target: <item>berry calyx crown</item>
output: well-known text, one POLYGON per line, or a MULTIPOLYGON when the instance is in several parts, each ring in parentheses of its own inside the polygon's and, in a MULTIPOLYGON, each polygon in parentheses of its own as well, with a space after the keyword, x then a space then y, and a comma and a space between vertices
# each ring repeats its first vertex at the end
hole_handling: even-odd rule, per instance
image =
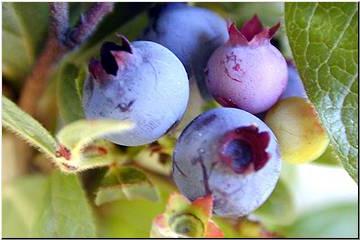
POLYGON ((260 20, 257 15, 254 15, 249 21, 245 22, 240 30, 238 30, 235 24, 231 23, 228 28, 229 36, 229 42, 234 45, 238 44, 241 45, 254 45, 259 44, 270 41, 270 40, 275 34, 278 30, 280 26, 280 23, 278 23, 273 26, 269 28, 263 26, 260 20))
POLYGON ((270 135, 268 131, 260 132, 258 127, 254 125, 244 127, 240 127, 230 131, 224 134, 219 143, 219 154, 221 161, 231 168, 235 173, 240 174, 249 174, 257 171, 263 168, 270 158, 270 154, 266 150, 269 144, 270 140, 270 135))

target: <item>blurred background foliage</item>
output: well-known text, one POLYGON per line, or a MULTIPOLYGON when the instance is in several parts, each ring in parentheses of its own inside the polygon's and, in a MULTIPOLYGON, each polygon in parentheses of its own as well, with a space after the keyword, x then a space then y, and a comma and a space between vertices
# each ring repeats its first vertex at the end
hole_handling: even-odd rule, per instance
MULTIPOLYGON (((91 170, 77 175, 65 175, 58 173, 42 154, 37 153, 25 170, 21 162, 17 161, 20 152, 11 133, 3 129, 2 142, 2 180, 3 192, 2 199, 3 237, 148 237, 153 218, 164 210, 169 194, 177 190, 169 176, 173 140, 166 138, 159 141, 162 151, 154 154, 151 146, 124 150, 132 160, 131 164, 145 170, 147 176, 159 192, 159 201, 155 202, 144 199, 123 199, 97 206, 94 202, 96 191, 106 170, 102 169, 91 170)), ((301 202, 308 197, 306 189, 298 190, 301 186, 298 171, 305 172, 307 168, 284 164, 281 179, 275 190, 267 202, 247 219, 215 219, 227 237, 262 237, 266 236, 297 237, 356 237, 358 233, 358 211, 357 186, 331 157, 323 156, 310 167, 330 169, 324 176, 305 176, 316 183, 317 179, 331 179, 331 175, 335 170, 338 177, 329 182, 333 187, 333 195, 319 191, 319 195, 324 194, 329 198, 303 208, 301 202), (298 191, 305 194, 299 197, 298 191)), ((80 93, 82 82, 86 77, 86 66, 90 57, 97 57, 101 43, 106 40, 115 40, 115 33, 119 32, 134 41, 147 25, 147 10, 155 3, 116 3, 115 10, 105 18, 96 31, 88 41, 63 59, 52 75, 47 90, 40 102, 38 111, 39 115, 49 119, 44 124, 50 131, 54 132, 66 123, 82 118, 82 111, 79 98, 73 97, 80 93)), ((2 3, 3 14, 2 39, 3 94, 16 102, 23 82, 42 49, 48 31, 48 5, 44 3, 2 3)), ((254 14, 258 15, 265 25, 272 25, 279 21, 284 25, 284 7, 282 3, 225 3, 189 3, 213 10, 240 25, 254 14)), ((284 26, 274 40, 286 57, 291 58, 291 54, 285 33, 284 26)), ((73 25, 82 12, 89 7, 90 3, 70 3, 70 20, 73 25)), ((204 107, 213 107, 210 102, 204 107)))

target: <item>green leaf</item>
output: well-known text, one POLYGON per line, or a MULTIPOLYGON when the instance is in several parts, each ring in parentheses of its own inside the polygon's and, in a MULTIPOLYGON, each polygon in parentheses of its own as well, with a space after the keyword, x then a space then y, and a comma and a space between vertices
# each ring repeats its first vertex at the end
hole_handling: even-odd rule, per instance
POLYGON ((140 199, 131 200, 123 199, 100 206, 101 214, 98 219, 99 227, 99 237, 118 238, 122 237, 125 238, 148 238, 154 216, 164 211, 169 195, 171 192, 175 191, 175 187, 170 183, 168 179, 149 174, 146 174, 149 176, 150 180, 157 188, 160 194, 160 198, 157 202, 140 199))
POLYGON ((69 161, 62 162, 61 169, 67 172, 75 172, 82 171, 93 168, 105 166, 108 166, 115 163, 123 163, 127 160, 126 157, 120 149, 114 144, 108 141, 101 139, 95 141, 83 148, 79 154, 74 154, 78 157, 73 158, 69 161))
POLYGON ((100 187, 96 195, 95 201, 96 205, 100 205, 104 203, 110 202, 121 199, 126 199, 130 200, 135 199, 147 199, 153 201, 157 201, 159 197, 155 187, 154 186, 143 172, 135 168, 129 167, 111 167, 104 177, 100 187))
POLYGON ((3 123, 5 127, 16 134, 30 144, 46 154, 51 158, 60 169, 66 172, 75 172, 106 165, 121 160, 122 157, 120 151, 116 148, 114 144, 104 140, 98 140, 106 134, 121 132, 131 128, 132 124, 127 121, 103 120, 79 120, 68 125, 61 129, 57 135, 58 143, 41 124, 20 109, 12 102, 3 96, 3 123))
POLYGON ((81 187, 77 177, 74 175, 66 176, 57 172, 48 177, 36 175, 19 178, 15 181, 4 186, 2 198, 2 217, 7 220, 3 222, 3 237, 44 237, 48 238, 53 237, 95 237, 95 229, 94 220, 84 192, 81 187))
POLYGON ((82 93, 82 86, 83 82, 87 76, 87 71, 85 66, 77 67, 72 64, 65 64, 61 69, 58 80, 57 92, 59 109, 61 116, 65 123, 69 123, 84 118, 84 114, 82 105, 81 101, 82 93))
POLYGON ((292 194, 290 190, 282 179, 280 179, 275 189, 271 195, 268 199, 260 208, 256 210, 254 214, 260 217, 263 222, 267 224, 278 225, 286 225, 290 224, 294 221, 295 217, 295 207, 292 194))
POLYGON ((134 126, 128 121, 106 120, 79 120, 70 124, 69 124, 59 131, 57 138, 60 144, 60 146, 57 152, 59 156, 57 160, 60 164, 61 169, 66 172, 73 172, 82 171, 91 168, 108 165, 116 160, 121 155, 120 151, 116 149, 115 145, 107 141, 99 139, 105 136, 106 134, 117 133, 128 130, 134 126))
POLYGON ((79 97, 80 100, 80 102, 83 96, 83 91, 84 83, 87 77, 87 68, 83 65, 81 69, 80 68, 79 73, 76 79, 75 80, 75 85, 76 91, 79 97))
POLYGON ((68 238, 73 237, 95 237, 95 225, 93 216, 85 193, 82 188, 78 178, 76 175, 65 175, 59 172, 55 172, 50 177, 46 186, 46 193, 43 202, 41 214, 34 224, 34 228, 33 237, 64 237, 68 238))
POLYGON ((153 152, 150 149, 146 148, 142 150, 134 157, 134 162, 143 168, 158 173, 162 175, 169 176, 171 175, 172 168, 172 164, 171 155, 169 155, 165 153, 161 153, 153 152))
POLYGON ((358 64, 358 47, 356 39, 358 32, 358 8, 356 3, 285 3, 285 9, 286 29, 294 59, 310 99, 316 107, 322 121, 329 133, 333 147, 341 160, 344 167, 356 182, 358 175, 358 64))
POLYGON ((2 55, 3 63, 3 71, 6 77, 10 79, 19 79, 24 78, 29 71, 37 55, 42 48, 43 39, 45 39, 48 28, 48 3, 12 3, 8 2, 1 5, 3 13, 2 18, 3 25, 2 30, 3 51, 2 55))
POLYGON ((107 134, 116 133, 128 130, 132 128, 133 124, 128 121, 108 120, 79 120, 66 126, 58 132, 57 137, 60 143, 71 149, 75 152, 78 153, 87 145, 93 141, 107 134))
POLYGON ((335 205, 324 207, 320 209, 313 209, 299 217, 292 225, 288 227, 283 229, 282 233, 287 237, 296 238, 358 238, 358 205, 356 201, 352 203, 340 203, 335 205))
POLYGON ((175 138, 167 135, 168 136, 164 136, 157 141, 150 144, 139 150, 133 157, 134 162, 138 165, 146 169, 163 175, 170 176, 172 169, 172 153, 175 146, 176 140, 175 138))
POLYGON ((15 237, 22 238, 31 237, 32 228, 44 203, 45 190, 47 185, 47 181, 46 177, 38 175, 33 175, 25 177, 18 178, 10 183, 3 185, 2 204, 2 219, 7 219, 2 224, 3 237, 15 237))
POLYGON ((55 159, 55 155, 56 149, 57 144, 55 140, 45 128, 38 122, 29 115, 21 110, 18 106, 5 97, 3 95, 2 100, 3 114, 2 119, 3 125, 8 129, 26 141, 26 142, 35 147, 49 156, 50 158, 55 159))

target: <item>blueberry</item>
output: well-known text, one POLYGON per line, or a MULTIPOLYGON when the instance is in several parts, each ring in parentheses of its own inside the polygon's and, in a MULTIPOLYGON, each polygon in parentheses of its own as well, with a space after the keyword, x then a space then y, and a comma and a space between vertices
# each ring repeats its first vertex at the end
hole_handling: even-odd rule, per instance
POLYGON ((229 217, 237 217, 249 214, 261 205, 269 196, 273 190, 279 178, 281 163, 277 141, 271 130, 260 120, 251 114, 239 109, 231 108, 216 108, 202 114, 193 120, 180 135, 175 148, 173 160, 173 177, 176 184, 182 193, 191 200, 210 194, 214 197, 214 214, 229 217))
POLYGON ((207 85, 209 90, 216 100, 222 105, 226 107, 234 107, 239 108, 254 114, 260 113, 269 109, 278 99, 285 88, 288 80, 287 65, 285 60, 281 53, 270 42, 270 40, 278 29, 280 25, 278 24, 270 28, 264 28, 256 15, 251 20, 245 23, 240 31, 233 24, 229 26, 229 39, 226 43, 215 50, 208 61, 207 68, 207 85))
POLYGON ((206 96, 207 94, 206 86, 204 82, 204 70, 209 57, 214 50, 225 42, 228 38, 227 25, 225 20, 212 11, 202 8, 189 6, 185 4, 175 3, 169 3, 155 7, 150 13, 150 24, 145 31, 141 39, 153 41, 158 43, 170 49, 180 60, 184 65, 189 76, 194 76, 199 86, 200 91, 206 96))
POLYGON ((288 82, 286 88, 280 97, 280 99, 283 99, 291 97, 296 97, 307 98, 307 95, 304 86, 297 70, 293 63, 291 61, 287 61, 288 71, 288 82))
POLYGON ((85 81, 83 102, 86 118, 91 119, 105 118, 131 121, 135 124, 134 128, 124 133, 109 135, 107 139, 117 144, 131 146, 146 144, 155 141, 167 132, 182 116, 186 108, 189 96, 189 84, 186 72, 182 64, 172 52, 157 43, 146 41, 136 41, 130 44, 127 39, 121 36, 122 45, 111 42, 103 43, 100 53, 100 61, 93 59, 89 65, 90 77, 85 81))

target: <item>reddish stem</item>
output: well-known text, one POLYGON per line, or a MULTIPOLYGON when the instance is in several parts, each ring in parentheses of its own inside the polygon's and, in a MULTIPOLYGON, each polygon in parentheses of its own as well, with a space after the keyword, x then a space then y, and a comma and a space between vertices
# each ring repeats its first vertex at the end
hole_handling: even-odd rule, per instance
POLYGON ((47 81, 54 67, 62 58, 66 54, 78 46, 88 38, 96 28, 98 24, 103 18, 105 16, 113 10, 113 3, 94 3, 92 7, 87 11, 85 13, 73 29, 69 31, 68 26, 68 3, 50 3, 50 22, 49 35, 45 47, 34 66, 30 75, 26 79, 20 96, 19 105, 25 111, 32 115, 36 113, 38 102, 47 86, 47 81))

